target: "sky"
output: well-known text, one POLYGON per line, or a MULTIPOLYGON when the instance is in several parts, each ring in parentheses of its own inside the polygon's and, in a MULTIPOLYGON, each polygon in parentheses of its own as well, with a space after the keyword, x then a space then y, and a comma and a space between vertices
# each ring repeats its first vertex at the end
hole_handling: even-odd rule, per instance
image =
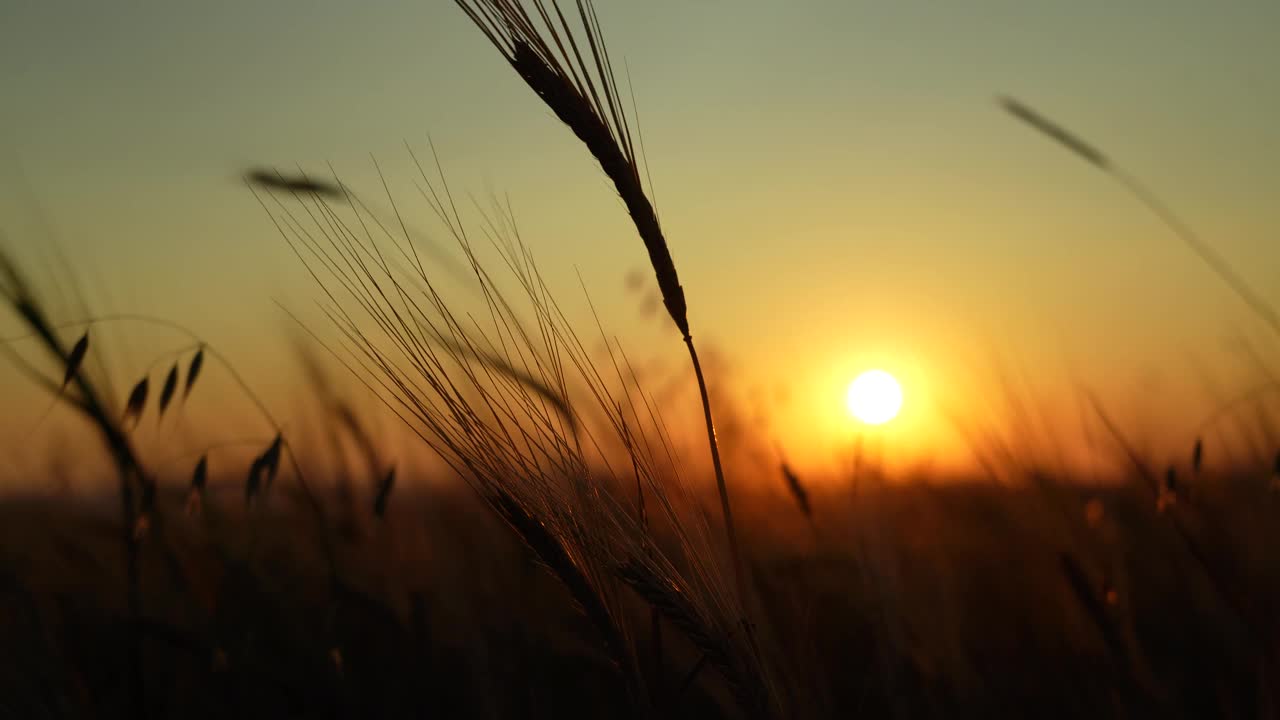
MULTIPOLYGON (((861 370, 880 366, 901 378, 906 396, 902 417, 875 434, 887 453, 918 461, 964 456, 964 426, 1026 427, 1004 399, 1008 387, 1040 409, 1040 429, 1014 435, 1060 437, 1079 428, 1082 387, 1091 391, 1160 453, 1188 444, 1212 408, 1264 378, 1247 349, 1274 358, 1274 338, 1192 253, 1110 179, 1000 112, 993 98, 1007 92, 1076 131, 1148 184, 1273 303, 1280 260, 1280 100, 1273 69, 1280 66, 1280 6, 1274 2, 900 2, 721 0, 597 1, 606 39, 630 72, 657 207, 688 298, 694 336, 713 358, 719 385, 776 442, 813 462, 840 455, 864 432, 844 412, 843 388, 861 370)), ((451 2, 83 2, 11 0, 0 9, 0 224, 6 246, 34 267, 46 268, 55 237, 101 311, 156 314, 184 324, 221 350, 284 417, 298 378, 286 308, 307 308, 319 292, 238 177, 250 165, 338 172, 346 183, 377 197, 376 159, 407 218, 427 224, 405 143, 424 153, 430 136, 454 189, 508 195, 526 242, 574 317, 589 318, 579 277, 610 333, 656 374, 686 370, 677 332, 644 300, 652 285, 643 248, 607 180, 577 141, 535 98, 451 2)), ((23 445, 49 404, 18 373, 2 369, 0 438, 23 445)), ((120 384, 185 339, 118 333, 120 384)), ((14 318, 4 317, 3 336, 19 332, 14 318)))

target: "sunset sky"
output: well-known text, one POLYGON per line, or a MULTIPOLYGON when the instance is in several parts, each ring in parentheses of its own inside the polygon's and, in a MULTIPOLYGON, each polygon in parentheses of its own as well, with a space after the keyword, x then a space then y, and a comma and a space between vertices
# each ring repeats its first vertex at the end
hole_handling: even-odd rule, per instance
MULTIPOLYGON (((1211 408, 1263 379, 1240 341, 1273 359, 1277 346, 1263 324, 1154 218, 1105 176, 999 111, 993 98, 1007 92, 1073 129, 1148 183, 1273 303, 1280 264, 1280 42, 1280 2, 1209 3, 1177 0, 971 3, 743 0, 597 0, 610 51, 629 66, 660 216, 687 294, 694 334, 747 414, 766 419, 768 434, 815 463, 848 447, 857 429, 845 410, 844 388, 860 370, 879 366, 900 377, 906 396, 902 417, 880 431, 887 446, 915 459, 962 456, 951 420, 1013 422, 998 395, 998 376, 1025 385, 1055 424, 1077 431, 1081 385, 1092 389, 1158 450, 1182 447, 1211 408)), ((378 198, 372 153, 412 223, 431 228, 404 142, 424 152, 429 133, 455 190, 508 194, 524 235, 563 304, 587 319, 578 272, 609 331, 654 373, 686 371, 683 347, 665 314, 644 311, 653 276, 624 209, 591 157, 522 83, 452 2, 261 1, 104 3, 16 0, 0 11, 0 225, 6 245, 37 269, 48 258, 46 217, 99 308, 173 318, 211 340, 287 418, 296 365, 289 351, 289 320, 274 302, 305 309, 319 293, 238 176, 250 165, 324 172, 331 161, 346 183, 378 198), (644 287, 629 289, 627 275, 639 271, 644 287)), ((8 366, 0 370, 3 443, 19 444, 48 403, 8 366)), ((180 339, 149 334, 119 354, 122 385, 180 339)), ((0 336, 19 332, 13 316, 0 315, 0 336)))

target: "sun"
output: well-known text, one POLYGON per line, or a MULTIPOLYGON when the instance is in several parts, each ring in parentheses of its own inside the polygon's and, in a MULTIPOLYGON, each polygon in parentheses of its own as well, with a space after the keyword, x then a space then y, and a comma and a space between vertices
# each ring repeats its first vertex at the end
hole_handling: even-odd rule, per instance
POLYGON ((869 425, 880 425, 888 422, 897 416, 902 406, 903 396, 901 386, 893 376, 884 370, 875 369, 863 372, 849 385, 846 398, 848 410, 853 417, 869 425))

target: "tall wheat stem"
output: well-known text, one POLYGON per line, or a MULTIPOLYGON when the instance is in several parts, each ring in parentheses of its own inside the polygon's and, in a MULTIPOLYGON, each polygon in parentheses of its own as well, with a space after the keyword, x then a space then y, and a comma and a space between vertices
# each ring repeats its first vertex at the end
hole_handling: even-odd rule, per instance
POLYGON ((748 601, 745 567, 741 558, 731 506, 719 451, 708 391, 703 373, 691 335, 686 334, 684 338, 695 374, 699 389, 710 450, 727 538, 734 568, 736 588, 746 609, 748 601))

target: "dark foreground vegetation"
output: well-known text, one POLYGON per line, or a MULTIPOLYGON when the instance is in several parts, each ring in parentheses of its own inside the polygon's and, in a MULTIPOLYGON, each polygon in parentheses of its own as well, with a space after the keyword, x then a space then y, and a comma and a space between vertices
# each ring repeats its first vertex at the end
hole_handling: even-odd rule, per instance
MULTIPOLYGON (((161 495, 164 529, 150 528, 141 546, 142 612, 136 628, 128 619, 118 516, 67 500, 8 500, 0 513, 0 712, 4 717, 620 717, 636 715, 618 667, 566 589, 471 496, 450 491, 402 493, 377 518, 373 487, 332 506, 337 581, 332 581, 306 503, 282 486, 267 505, 245 512, 238 477, 209 487, 234 488, 193 507, 186 491, 161 495), (141 636, 146 708, 134 707, 122 658, 132 632, 141 636)), ((1093 491, 1043 486, 1019 489, 960 484, 887 487, 871 481, 811 488, 812 522, 780 490, 743 494, 745 543, 772 662, 786 678, 788 713, 795 717, 1274 717, 1280 604, 1280 497, 1262 475, 1203 478, 1160 513, 1143 484, 1093 491)), ((633 596, 621 605, 634 619, 636 660, 656 717, 738 717, 722 677, 693 639, 661 616, 651 627, 648 604, 633 596)))
MULTIPOLYGON (((692 337, 696 325, 651 195, 641 147, 591 2, 576 2, 568 13, 547 0, 456 0, 486 39, 599 165, 631 217, 699 392, 697 446, 710 467, 702 474, 677 455, 662 412, 602 323, 574 327, 544 283, 507 202, 456 199, 436 158, 413 156, 421 198, 466 262, 450 266, 474 294, 461 306, 441 291, 439 251, 404 221, 386 185, 390 212, 376 211, 345 183, 255 168, 245 178, 273 225, 317 284, 324 329, 303 323, 314 341, 411 430, 445 467, 430 479, 399 476, 342 395, 311 373, 322 426, 353 441, 369 468, 348 482, 320 482, 325 465, 257 399, 243 376, 195 332, 157 317, 95 317, 82 301, 74 317, 58 319, 18 263, 0 253, 0 296, 26 333, 0 344, 17 369, 77 417, 110 460, 101 464, 103 497, 8 498, 0 508, 0 717, 163 717, 679 717, 702 718, 1278 717, 1280 681, 1280 467, 1209 472, 1199 442, 1186 461, 1158 471, 1135 452, 1092 396, 1098 419, 1132 470, 1104 488, 1023 467, 1004 485, 907 477, 888 484, 873 470, 822 482, 763 465, 726 473, 714 422, 717 411, 692 337), (142 421, 177 412, 212 371, 251 400, 272 434, 235 467, 210 446, 183 483, 162 474, 135 435, 142 421), (101 351, 111 323, 138 321, 186 336, 189 345, 148 365, 107 372, 101 351), (598 334, 605 354, 589 352, 582 337, 598 334)), ((1005 110, 1120 183, 1275 331, 1280 325, 1270 305, 1144 185, 1096 148, 1016 100, 1003 99, 1005 110)), ((15 487, 47 487, 40 477, 24 477, 15 487)))

